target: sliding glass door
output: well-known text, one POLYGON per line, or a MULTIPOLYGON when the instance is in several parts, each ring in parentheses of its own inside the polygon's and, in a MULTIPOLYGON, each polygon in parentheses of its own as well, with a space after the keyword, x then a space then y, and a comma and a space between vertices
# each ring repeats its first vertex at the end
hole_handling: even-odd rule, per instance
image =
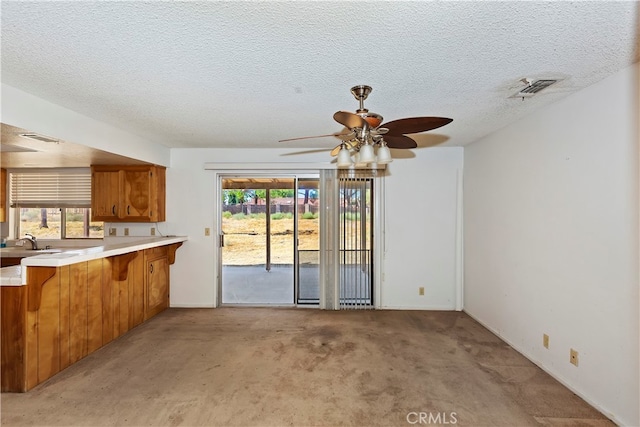
POLYGON ((374 307, 374 279, 378 276, 374 254, 375 231, 374 214, 377 204, 374 191, 375 171, 324 170, 317 174, 299 175, 276 175, 218 174, 220 194, 219 208, 219 300, 221 304, 248 305, 316 305, 329 309, 347 309, 370 308, 374 307))

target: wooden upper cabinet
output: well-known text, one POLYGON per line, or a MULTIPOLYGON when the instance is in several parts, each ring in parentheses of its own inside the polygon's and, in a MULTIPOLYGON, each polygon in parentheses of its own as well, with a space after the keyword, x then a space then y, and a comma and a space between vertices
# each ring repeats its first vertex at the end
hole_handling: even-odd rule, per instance
POLYGON ((106 221, 117 221, 120 207, 120 194, 119 183, 120 171, 108 171, 92 170, 92 186, 91 199, 92 219, 106 221))
POLYGON ((6 222, 7 218, 7 173, 6 169, 0 169, 0 204, 1 202, 0 211, 0 222, 6 222))
POLYGON ((133 219, 140 217, 152 217, 155 203, 153 199, 157 199, 157 192, 153 187, 153 180, 151 175, 153 172, 142 170, 123 170, 123 205, 124 212, 122 212, 121 217, 126 220, 133 219))
POLYGON ((158 166, 105 166, 93 165, 92 170, 92 220, 96 221, 121 222, 157 222, 165 220, 165 184, 166 168, 158 166))

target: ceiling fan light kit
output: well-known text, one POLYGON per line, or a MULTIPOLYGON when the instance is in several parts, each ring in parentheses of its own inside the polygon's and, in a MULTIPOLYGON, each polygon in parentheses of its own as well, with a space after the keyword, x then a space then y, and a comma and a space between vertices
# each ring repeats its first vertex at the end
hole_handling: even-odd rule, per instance
POLYGON ((366 143, 360 147, 360 155, 359 159, 361 163, 370 164, 370 163, 374 163, 376 161, 376 157, 374 151, 373 146, 367 143, 366 143))
POLYGON ((337 166, 340 168, 346 168, 350 167, 353 163, 351 158, 351 154, 344 144, 342 144, 337 156, 337 166))
MULTIPOLYGON (((386 164, 392 161, 390 148, 399 149, 409 149, 417 147, 417 142, 406 135, 432 130, 450 123, 453 119, 440 117, 415 117, 396 120, 382 124, 383 116, 370 112, 364 107, 364 101, 372 91, 372 87, 365 85, 359 85, 351 88, 351 92, 359 103, 359 107, 355 113, 339 111, 333 115, 334 120, 350 130, 350 140, 345 140, 331 151, 332 156, 337 156, 337 168, 356 168, 367 167, 373 164, 386 164)), ((305 139, 310 137, 301 137, 281 141, 289 141, 297 139, 305 139)))
POLYGON ((392 160, 390 149, 385 145, 383 145, 378 148, 377 157, 377 163, 380 164, 386 164, 391 162, 392 160))

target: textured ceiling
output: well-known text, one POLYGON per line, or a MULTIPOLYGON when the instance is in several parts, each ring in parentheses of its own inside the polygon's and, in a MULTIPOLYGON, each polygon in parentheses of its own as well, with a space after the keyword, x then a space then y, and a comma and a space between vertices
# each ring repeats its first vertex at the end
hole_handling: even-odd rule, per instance
MULTIPOLYGON (((406 117, 435 115, 454 118, 453 123, 424 136, 423 145, 466 145, 545 105, 596 82, 638 60, 638 2, 536 2, 522 1, 500 2, 186 2, 26 2, 2 0, 2 82, 168 147, 284 147, 280 139, 337 132, 342 129, 331 117, 338 110, 354 111, 358 104, 349 91, 353 85, 366 84, 374 88, 364 106, 389 120, 406 117), (526 100, 511 97, 525 86, 519 79, 560 78, 560 82, 526 100)), ((330 147, 335 141, 328 138, 285 143, 292 147, 330 147)))

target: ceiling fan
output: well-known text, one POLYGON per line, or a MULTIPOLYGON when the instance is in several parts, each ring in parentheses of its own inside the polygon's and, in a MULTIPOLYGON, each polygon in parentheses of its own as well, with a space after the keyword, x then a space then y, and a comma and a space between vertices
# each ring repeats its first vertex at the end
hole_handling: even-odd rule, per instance
POLYGON ((423 132, 435 129, 452 122, 451 118, 435 117, 416 117, 399 119, 382 124, 383 117, 364 108, 364 101, 372 91, 371 86, 359 85, 351 88, 351 92, 359 103, 359 107, 355 113, 339 111, 333 115, 334 120, 346 127, 350 132, 343 134, 335 134, 287 139, 279 142, 331 136, 345 137, 342 142, 331 151, 331 156, 337 156, 337 167, 351 167, 355 162, 356 166, 365 165, 373 163, 384 164, 392 161, 391 154, 388 148, 403 149, 417 148, 417 142, 406 135, 423 132))

